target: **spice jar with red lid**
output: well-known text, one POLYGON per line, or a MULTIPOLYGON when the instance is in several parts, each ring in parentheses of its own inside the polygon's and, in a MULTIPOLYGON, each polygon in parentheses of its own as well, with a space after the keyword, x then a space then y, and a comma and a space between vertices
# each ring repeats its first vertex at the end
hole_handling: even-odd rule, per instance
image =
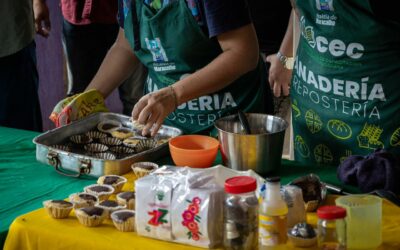
POLYGON ((318 245, 319 249, 326 250, 346 250, 346 224, 345 220, 346 214, 346 209, 338 206, 323 206, 317 209, 318 223, 317 227, 318 233, 318 245))
POLYGON ((224 249, 245 249, 243 250, 257 249, 258 241, 258 200, 255 194, 257 186, 256 180, 252 177, 246 176, 237 176, 226 180, 225 185, 224 216, 224 249))

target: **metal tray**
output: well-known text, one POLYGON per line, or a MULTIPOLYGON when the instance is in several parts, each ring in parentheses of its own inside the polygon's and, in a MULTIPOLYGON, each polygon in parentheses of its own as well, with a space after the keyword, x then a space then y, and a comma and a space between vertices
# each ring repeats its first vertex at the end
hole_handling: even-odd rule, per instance
MULTIPOLYGON (((82 175, 87 175, 95 177, 112 174, 121 175, 131 171, 130 167, 133 163, 141 161, 154 161, 161 157, 168 155, 168 143, 162 144, 152 149, 148 150, 119 159, 113 160, 105 160, 82 154, 74 153, 54 148, 52 145, 63 143, 72 135, 81 134, 96 128, 98 123, 105 120, 115 120, 121 122, 124 127, 133 128, 128 116, 112 113, 95 113, 83 119, 61 127, 49 131, 34 138, 33 141, 36 145, 36 157, 38 161, 52 166, 61 174, 73 177, 78 177, 82 175)), ((177 128, 163 125, 157 133, 163 136, 174 137, 182 134, 182 130, 177 128)))

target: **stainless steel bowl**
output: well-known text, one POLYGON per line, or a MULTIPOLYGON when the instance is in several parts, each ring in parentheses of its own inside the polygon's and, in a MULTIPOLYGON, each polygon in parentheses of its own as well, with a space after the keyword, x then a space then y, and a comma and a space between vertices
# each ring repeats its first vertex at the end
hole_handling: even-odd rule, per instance
POLYGON ((284 140, 285 131, 288 126, 288 122, 278 117, 264 114, 246 113, 252 134, 246 135, 237 115, 232 115, 224 117, 218 120, 214 124, 218 131, 218 136, 220 143, 220 148, 224 164, 235 170, 246 170, 251 169, 262 175, 265 175, 280 167, 284 140))

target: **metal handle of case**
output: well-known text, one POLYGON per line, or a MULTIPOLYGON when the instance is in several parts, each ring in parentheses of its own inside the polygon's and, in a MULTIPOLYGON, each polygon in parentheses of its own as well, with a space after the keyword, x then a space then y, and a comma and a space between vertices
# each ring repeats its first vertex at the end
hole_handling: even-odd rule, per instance
POLYGON ((58 153, 57 153, 53 151, 49 151, 47 155, 48 163, 55 168, 55 169, 59 174, 70 177, 74 177, 78 178, 79 177, 83 174, 89 174, 91 170, 91 161, 88 159, 82 159, 81 161, 81 165, 77 174, 69 174, 65 172, 62 171, 62 168, 61 163, 58 157, 58 153))

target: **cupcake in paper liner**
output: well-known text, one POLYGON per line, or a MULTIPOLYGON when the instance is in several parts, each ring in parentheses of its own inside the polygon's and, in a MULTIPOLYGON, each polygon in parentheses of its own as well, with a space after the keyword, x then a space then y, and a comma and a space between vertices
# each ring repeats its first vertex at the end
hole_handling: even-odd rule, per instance
POLYGON ((62 200, 48 200, 43 202, 43 205, 48 214, 53 218, 57 219, 61 219, 66 218, 68 217, 73 207, 73 204, 70 202, 62 200))
POLYGON ((113 120, 106 120, 101 122, 97 125, 97 129, 102 132, 109 133, 110 133, 114 130, 119 128, 123 126, 122 125, 120 122, 113 120))
POLYGON ((156 139, 156 146, 159 146, 165 144, 169 142, 170 138, 158 138, 160 139, 156 139))
POLYGON ((107 212, 102 208, 98 207, 84 207, 86 208, 82 208, 75 210, 75 214, 79 222, 83 225, 89 227, 95 227, 100 225, 107 216, 107 212))
POLYGON ((98 153, 105 152, 109 149, 108 146, 107 146, 103 144, 97 143, 90 143, 92 144, 88 144, 84 146, 85 151, 89 152, 90 153, 98 153))
POLYGON ((117 197, 117 201, 120 205, 124 205, 128 208, 126 209, 134 210, 135 208, 135 192, 127 191, 128 192, 124 192, 117 194, 116 199, 117 197))
POLYGON ((126 209, 126 206, 120 205, 117 201, 111 200, 105 200, 100 202, 94 207, 98 207, 103 209, 106 211, 107 217, 112 218, 110 217, 112 213, 119 210, 126 209))
POLYGON ((111 185, 114 189, 114 194, 119 193, 123 187, 123 186, 127 181, 127 179, 125 177, 116 175, 106 175, 104 176, 100 176, 97 181, 98 185, 99 184, 111 185))
POLYGON ((122 140, 119 139, 114 137, 104 137, 106 138, 102 138, 99 140, 100 142, 101 143, 108 146, 118 146, 122 144, 122 140))
POLYGON ((92 154, 93 157, 105 160, 114 160, 118 157, 114 154, 109 152, 103 152, 101 153, 96 153, 92 154))
POLYGON ((132 127, 134 130, 141 131, 144 129, 145 125, 141 124, 136 120, 131 120, 132 127))
POLYGON ((82 192, 80 193, 75 193, 70 195, 69 197, 69 201, 73 204, 73 208, 76 209, 82 208, 85 207, 93 207, 98 201, 98 200, 97 196, 92 194, 82 192))
POLYGON ((55 145, 51 145, 50 147, 54 149, 57 149, 62 151, 71 152, 71 150, 72 150, 70 146, 65 144, 57 144, 55 145))
POLYGON ((110 195, 114 193, 114 188, 110 185, 98 184, 94 184, 86 187, 84 189, 85 192, 97 196, 99 201, 107 200, 108 199, 110 195))
POLYGON ((133 136, 133 131, 131 129, 122 127, 117 129, 116 129, 111 132, 111 135, 116 138, 123 140, 128 138, 132 136, 133 136))
POLYGON ((157 145, 157 144, 156 140, 152 139, 145 139, 147 140, 142 140, 137 144, 135 148, 138 153, 155 148, 157 145))
POLYGON ((76 144, 80 145, 92 143, 91 142, 94 140, 88 136, 84 134, 79 134, 81 135, 74 135, 69 137, 69 140, 76 144))
POLYGON ((145 139, 146 138, 142 138, 135 136, 131 137, 130 137, 124 140, 123 141, 123 145, 127 147, 135 148, 141 140, 145 139))
POLYGON ((139 162, 132 164, 132 166, 131 167, 133 171, 137 178, 140 178, 145 176, 156 170, 159 166, 155 163, 151 162, 139 162))
POLYGON ((107 138, 108 136, 107 134, 99 131, 89 131, 85 134, 89 137, 95 140, 100 140, 102 138, 107 138))
POLYGON ((127 147, 121 146, 113 146, 115 147, 111 147, 110 150, 111 151, 120 157, 127 155, 130 155, 135 154, 135 149, 127 147))
POLYGON ((135 231, 135 212, 131 210, 120 210, 111 214, 111 218, 117 230, 124 232, 131 232, 135 231))

